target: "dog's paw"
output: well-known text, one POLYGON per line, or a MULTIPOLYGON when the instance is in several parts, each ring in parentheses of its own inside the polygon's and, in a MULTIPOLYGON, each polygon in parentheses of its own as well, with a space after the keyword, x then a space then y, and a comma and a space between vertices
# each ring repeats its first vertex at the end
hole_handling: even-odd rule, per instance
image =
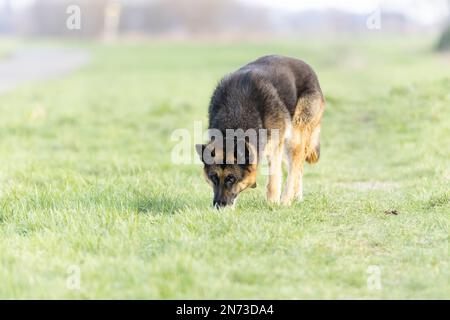
POLYGON ((269 204, 273 204, 276 205, 280 204, 280 192, 277 190, 272 190, 268 188, 266 195, 267 201, 269 204))
POLYGON ((278 198, 267 198, 267 202, 271 205, 279 205, 280 203, 280 199, 278 198))
POLYGON ((284 196, 283 196, 281 202, 282 205, 286 206, 290 206, 292 204, 293 200, 293 199, 292 197, 284 196))

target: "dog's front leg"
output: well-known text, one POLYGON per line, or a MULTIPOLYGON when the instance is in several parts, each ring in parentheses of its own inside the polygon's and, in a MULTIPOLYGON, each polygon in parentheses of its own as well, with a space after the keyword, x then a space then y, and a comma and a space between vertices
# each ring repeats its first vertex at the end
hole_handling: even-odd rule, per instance
POLYGON ((272 141, 270 144, 267 156, 269 169, 269 175, 267 187, 267 202, 272 203, 278 204, 280 201, 282 182, 282 162, 283 156, 282 152, 283 148, 283 143, 279 141, 272 141))

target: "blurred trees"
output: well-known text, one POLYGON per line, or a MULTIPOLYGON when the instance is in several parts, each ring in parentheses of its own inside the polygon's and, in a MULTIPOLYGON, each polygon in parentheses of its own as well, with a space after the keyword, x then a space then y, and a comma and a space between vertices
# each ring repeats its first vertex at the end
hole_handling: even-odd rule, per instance
MULTIPOLYGON (((0 32, 12 34, 16 33, 25 35, 46 36, 101 37, 114 40, 118 35, 135 35, 192 36, 252 38, 275 36, 297 36, 303 34, 344 34, 367 33, 366 23, 367 13, 355 13, 333 9, 294 11, 294 10, 269 9, 256 4, 248 5, 238 0, 33 0, 32 5, 18 10, 8 11, 8 7, 2 7, 1 3, 12 3, 14 0, 0 0, 0 32), (67 28, 68 15, 67 8, 74 5, 79 6, 81 14, 81 29, 67 28)), ((383 27, 376 32, 403 34, 428 32, 426 28, 403 13, 385 11, 383 15, 383 27)))
POLYGON ((437 44, 437 50, 440 51, 449 51, 450 49, 450 24, 442 33, 437 44))
POLYGON ((93 1, 85 0, 36 0, 28 10, 29 24, 25 28, 25 33, 33 35, 64 36, 74 36, 91 37, 100 35, 104 27, 104 20, 105 8, 108 0, 97 0, 93 1), (67 12, 67 8, 73 5, 79 6, 81 10, 81 28, 77 30, 67 28, 66 23, 69 16, 67 12))
POLYGON ((30 23, 24 29, 26 34, 39 35, 62 36, 78 36, 93 37, 102 35, 111 25, 111 21, 107 21, 111 11, 109 9, 112 3, 120 4, 120 19, 118 19, 118 33, 134 33, 139 34, 170 33, 195 34, 212 33, 217 34, 222 31, 231 32, 242 30, 247 32, 264 30, 266 17, 264 9, 245 6, 232 0, 127 0, 35 0, 28 13, 30 23), (82 26, 80 30, 70 30, 66 28, 67 8, 71 5, 76 5, 81 8, 82 20, 82 26))
MULTIPOLYGON (((436 47, 438 51, 450 51, 450 11, 447 19, 448 20, 446 26, 441 35, 439 39, 436 47)), ((448 2, 448 7, 450 10, 450 0, 448 2)))

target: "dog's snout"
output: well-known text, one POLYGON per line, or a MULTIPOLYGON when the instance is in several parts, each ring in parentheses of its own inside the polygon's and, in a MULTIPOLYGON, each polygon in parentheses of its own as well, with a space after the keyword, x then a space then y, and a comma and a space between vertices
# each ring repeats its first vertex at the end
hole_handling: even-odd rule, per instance
POLYGON ((223 200, 214 200, 213 202, 213 206, 217 208, 226 207, 227 205, 227 201, 223 200))

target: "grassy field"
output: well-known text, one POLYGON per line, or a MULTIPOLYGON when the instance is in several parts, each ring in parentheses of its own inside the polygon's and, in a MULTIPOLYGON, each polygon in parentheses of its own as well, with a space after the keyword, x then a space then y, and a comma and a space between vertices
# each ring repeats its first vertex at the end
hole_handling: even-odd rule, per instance
POLYGON ((105 45, 81 44, 93 53, 92 64, 65 78, 28 85, 0 97, 0 298, 384 298, 450 298, 449 224, 450 220, 450 61, 429 51, 432 43, 424 40, 367 38, 339 41, 294 41, 290 43, 252 44, 137 44, 105 45), (200 164, 180 165, 171 162, 171 151, 176 142, 169 139, 174 129, 181 128, 193 129, 194 121, 206 121, 209 96, 220 77, 255 58, 270 53, 286 54, 304 59, 316 69, 328 102, 323 123, 321 161, 316 165, 306 167, 304 201, 288 208, 266 205, 263 176, 258 182, 258 188, 242 194, 235 211, 218 211, 211 209, 211 191, 202 178, 200 164), (371 285, 379 275, 380 287, 371 285), (398 214, 386 214, 394 209, 398 214))

